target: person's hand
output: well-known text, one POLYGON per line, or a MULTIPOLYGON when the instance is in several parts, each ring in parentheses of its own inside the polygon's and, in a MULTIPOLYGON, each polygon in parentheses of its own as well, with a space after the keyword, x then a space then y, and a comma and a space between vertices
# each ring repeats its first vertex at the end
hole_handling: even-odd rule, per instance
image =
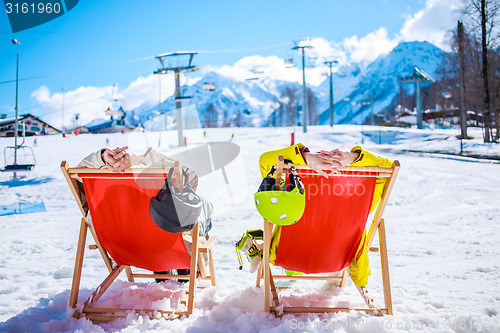
POLYGON ((102 154, 102 158, 106 165, 111 171, 116 172, 122 172, 126 169, 131 167, 131 162, 130 155, 126 152, 127 146, 119 148, 112 150, 107 148, 102 154))
POLYGON ((314 170, 318 173, 328 178, 328 174, 323 170, 329 170, 336 175, 340 172, 338 170, 342 168, 343 166, 341 162, 344 157, 344 153, 338 149, 328 151, 322 150, 316 153, 305 152, 304 156, 309 167, 314 170))
POLYGON ((309 167, 325 177, 328 177, 327 173, 322 170, 330 170, 334 174, 339 174, 341 169, 347 165, 351 164, 359 157, 359 153, 353 152, 343 152, 338 149, 329 151, 321 150, 320 152, 314 153, 306 152, 305 155, 306 160, 309 167))

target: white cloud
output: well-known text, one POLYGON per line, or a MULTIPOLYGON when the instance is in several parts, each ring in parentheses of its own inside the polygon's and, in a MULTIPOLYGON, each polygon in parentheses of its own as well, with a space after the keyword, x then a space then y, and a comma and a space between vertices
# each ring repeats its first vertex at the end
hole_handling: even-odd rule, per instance
MULTIPOLYGON (((90 86, 84 87, 80 87, 74 90, 64 92, 64 127, 69 128, 74 126, 75 114, 79 114, 79 124, 83 125, 95 119, 102 118, 106 118, 104 112, 107 107, 117 107, 121 106, 126 110, 131 110, 142 105, 151 106, 158 104, 159 98, 159 86, 160 76, 152 74, 146 77, 139 77, 132 82, 125 89, 120 90, 118 86, 110 86, 96 87, 90 86)), ((57 128, 61 127, 63 115, 63 92, 56 92, 52 93, 48 87, 43 85, 32 93, 31 97, 34 101, 37 111, 37 115, 57 128)), ((173 74, 161 75, 161 92, 162 100, 164 100, 173 94, 175 89, 175 84, 173 74)), ((189 78, 181 76, 181 84, 191 84, 200 78, 189 78)))
MULTIPOLYGON (((244 81, 251 78, 268 78, 270 79, 302 83, 302 58, 301 53, 293 53, 293 64, 288 63, 283 59, 276 56, 269 56, 265 57, 257 55, 245 57, 239 60, 233 65, 226 65, 219 67, 206 67, 204 71, 214 71, 220 74, 240 81, 244 81)), ((339 44, 336 45, 322 38, 309 39, 308 44, 314 47, 306 50, 306 80, 308 84, 317 85, 321 84, 325 78, 324 74, 328 71, 323 62, 327 60, 338 60, 340 65, 347 62, 347 56, 341 48, 339 44)))
POLYGON ((393 48, 397 46, 398 42, 397 40, 389 37, 386 28, 379 28, 379 29, 366 35, 366 36, 360 38, 355 35, 345 39, 341 44, 349 55, 351 61, 356 62, 370 62, 376 59, 379 55, 389 53, 393 48))
MULTIPOLYGON (((120 93, 126 104, 126 109, 130 110, 139 107, 144 104, 149 105, 159 104, 160 96, 159 88, 161 85, 161 97, 162 101, 173 94, 175 90, 175 83, 173 74, 169 73, 164 75, 157 75, 151 74, 146 77, 140 77, 135 80, 126 88, 120 92, 120 93)), ((181 75, 181 84, 183 79, 181 75)))
POLYGON ((345 64, 348 60, 348 57, 345 51, 342 47, 341 43, 335 43, 327 40, 323 38, 314 38, 310 40, 309 44, 313 47, 307 50, 309 57, 316 58, 315 64, 319 66, 323 66, 325 61, 336 60, 341 64, 345 64))
POLYGON ((361 38, 355 35, 344 39, 342 43, 342 47, 344 51, 348 56, 350 61, 357 62, 370 62, 376 59, 379 55, 389 53, 399 43, 403 41, 427 41, 445 50, 449 51, 450 47, 448 38, 450 30, 454 28, 459 15, 459 9, 462 0, 427 0, 423 9, 412 15, 408 16, 398 35, 390 37, 386 29, 382 27, 375 31, 368 34, 361 38))
POLYGON ((456 26, 457 19, 459 18, 459 8, 462 0, 427 0, 424 8, 413 15, 408 17, 400 32, 400 39, 404 41, 427 41, 449 52, 450 48, 448 37, 448 32, 456 26))
POLYGON ((237 80, 244 81, 248 79, 264 77, 276 80, 295 81, 299 81, 301 77, 301 72, 295 67, 287 68, 285 60, 276 56, 270 56, 264 57, 256 55, 242 58, 233 65, 225 65, 218 68, 209 67, 208 70, 214 71, 220 74, 237 80))
POLYGON ((51 93, 50 89, 45 86, 41 86, 30 95, 38 105, 37 110, 37 115, 42 117, 44 120, 57 128, 61 128, 62 120, 64 116, 64 125, 66 127, 72 127, 72 120, 77 112, 80 116, 80 123, 83 124, 93 119, 103 117, 105 104, 112 91, 112 86, 100 87, 80 87, 72 91, 62 92, 51 93), (63 114, 63 101, 64 103, 64 115, 63 114))

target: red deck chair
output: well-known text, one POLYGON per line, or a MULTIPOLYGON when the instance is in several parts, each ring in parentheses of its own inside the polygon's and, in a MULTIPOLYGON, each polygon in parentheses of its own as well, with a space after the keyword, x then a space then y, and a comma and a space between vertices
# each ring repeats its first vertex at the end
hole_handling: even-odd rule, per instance
MULTIPOLYGON (((199 245, 198 223, 191 231, 192 241, 192 256, 190 256, 180 233, 172 234, 158 227, 149 216, 149 201, 164 184, 169 169, 128 169, 123 173, 112 173, 109 169, 71 168, 65 160, 61 168, 82 214, 81 225, 69 304, 75 310, 75 318, 84 317, 98 321, 108 321, 125 316, 127 311, 134 310, 141 313, 167 315, 170 320, 184 315, 188 316, 193 312, 195 289, 200 278, 209 279, 214 287, 216 282, 211 249, 217 238, 216 236, 206 237, 206 243, 199 245), (176 310, 166 310, 107 308, 98 307, 98 300, 124 269, 129 282, 134 282, 135 278, 189 279, 189 288, 176 310), (96 243, 88 248, 99 250, 110 273, 82 306, 77 307, 79 289, 87 232, 91 233, 96 243), (190 268, 190 275, 136 274, 132 272, 131 266, 155 272, 186 268, 190 268), (77 178, 82 179, 92 223, 87 218, 85 204, 81 198, 77 178), (201 252, 207 252, 210 276, 199 258, 201 252)), ((174 175, 179 185, 183 183, 179 165, 176 161, 174 175)))
MULTIPOLYGON (((349 271, 348 267, 355 256, 365 228, 372 203, 374 190, 377 177, 388 177, 387 181, 368 233, 366 247, 373 252, 379 252, 378 248, 371 247, 375 232, 379 232, 379 240, 385 307, 379 308, 364 287, 357 287, 369 307, 354 309, 376 314, 392 314, 392 308, 384 222, 382 216, 400 166, 396 160, 392 167, 345 167, 340 174, 325 178, 306 166, 295 166, 305 187, 306 205, 304 214, 298 222, 292 225, 282 227, 276 254, 275 265, 289 270, 307 273, 329 273, 342 271, 342 276, 308 275, 298 276, 272 275, 269 260, 273 224, 264 220, 264 228, 263 261, 257 275, 257 286, 260 286, 260 280, 264 277, 265 299, 265 311, 270 311, 278 315, 285 313, 316 313, 348 311, 353 309, 333 307, 283 307, 280 303, 274 279, 283 279, 298 280, 302 279, 339 281, 341 287, 345 286, 349 271), (273 302, 271 306, 271 293, 273 302)), ((278 160, 277 183, 281 178, 281 173, 286 171, 281 155, 278 160)))

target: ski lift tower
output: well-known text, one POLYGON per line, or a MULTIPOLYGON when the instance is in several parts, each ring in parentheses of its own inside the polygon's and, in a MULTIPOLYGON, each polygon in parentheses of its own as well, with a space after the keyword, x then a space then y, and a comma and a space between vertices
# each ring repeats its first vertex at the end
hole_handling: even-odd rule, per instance
POLYGON ((175 95, 174 100, 176 103, 176 116, 178 135, 178 142, 179 146, 184 146, 185 144, 183 136, 183 126, 182 103, 183 100, 190 100, 192 96, 182 96, 182 93, 180 83, 180 72, 191 72, 199 69, 192 64, 192 59, 198 52, 173 52, 171 53, 167 53, 156 56, 156 58, 160 61, 161 67, 153 74, 166 74, 169 72, 174 72, 175 78, 175 95))
POLYGON ((296 43, 296 45, 291 49, 294 50, 298 50, 300 49, 302 53, 302 60, 303 82, 303 104, 302 108, 303 116, 303 132, 306 133, 307 131, 307 117, 308 119, 307 110, 307 94, 306 90, 305 71, 305 49, 308 48, 312 48, 312 46, 310 45, 298 45, 298 43, 296 43))
POLYGON ((36 164, 36 160, 32 148, 24 145, 25 141, 26 132, 25 127, 25 122, 21 121, 23 140, 21 144, 18 144, 19 121, 18 110, 18 97, 19 65, 19 47, 20 43, 16 39, 12 39, 12 43, 17 46, 16 82, 15 112, 15 114, 13 133, 14 139, 14 146, 5 147, 4 151, 4 155, 5 167, 2 169, 0 169, 1 172, 13 172, 13 178, 17 178, 17 171, 31 171, 36 164), (27 151, 30 153, 31 161, 28 163, 19 163, 18 151, 27 151), (8 165, 7 156, 7 150, 13 150, 14 154, 13 163, 8 165))
POLYGON ((422 115, 421 100, 420 87, 420 83, 425 82, 436 82, 427 73, 417 67, 414 67, 413 74, 408 77, 398 79, 402 82, 414 82, 416 89, 416 99, 417 121, 417 128, 422 130, 422 115))
POLYGON ((336 60, 331 60, 329 61, 325 61, 324 63, 325 65, 329 65, 329 70, 330 70, 329 74, 330 84, 330 104, 329 108, 330 114, 330 126, 333 127, 334 123, 334 104, 333 85, 333 77, 332 68, 333 64, 337 64, 339 62, 336 60))

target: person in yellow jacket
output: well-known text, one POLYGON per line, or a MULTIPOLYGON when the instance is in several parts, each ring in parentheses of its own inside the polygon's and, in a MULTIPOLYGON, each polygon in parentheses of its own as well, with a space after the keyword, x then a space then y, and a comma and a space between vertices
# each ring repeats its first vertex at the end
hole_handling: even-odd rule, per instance
MULTIPOLYGON (((323 170, 331 170, 334 174, 347 165, 355 166, 371 166, 392 167, 393 160, 373 153, 366 150, 359 146, 355 146, 349 151, 342 152, 338 149, 332 150, 323 150, 313 153, 301 143, 298 144, 278 150, 269 151, 261 155, 259 162, 261 175, 263 179, 270 171, 273 165, 276 165, 278 156, 282 155, 285 160, 290 160, 293 164, 306 165, 321 174, 327 176, 323 170)), ((367 239, 365 230, 365 234, 360 242, 356 256, 359 259, 354 258, 349 268, 350 274, 355 284, 363 288, 367 283, 370 270, 366 246, 364 246, 367 239)), ((373 199, 370 212, 374 210, 382 195, 387 178, 377 178, 373 199)), ((273 233, 270 262, 274 264, 276 257, 276 252, 281 232, 281 226, 276 226, 273 233)))

